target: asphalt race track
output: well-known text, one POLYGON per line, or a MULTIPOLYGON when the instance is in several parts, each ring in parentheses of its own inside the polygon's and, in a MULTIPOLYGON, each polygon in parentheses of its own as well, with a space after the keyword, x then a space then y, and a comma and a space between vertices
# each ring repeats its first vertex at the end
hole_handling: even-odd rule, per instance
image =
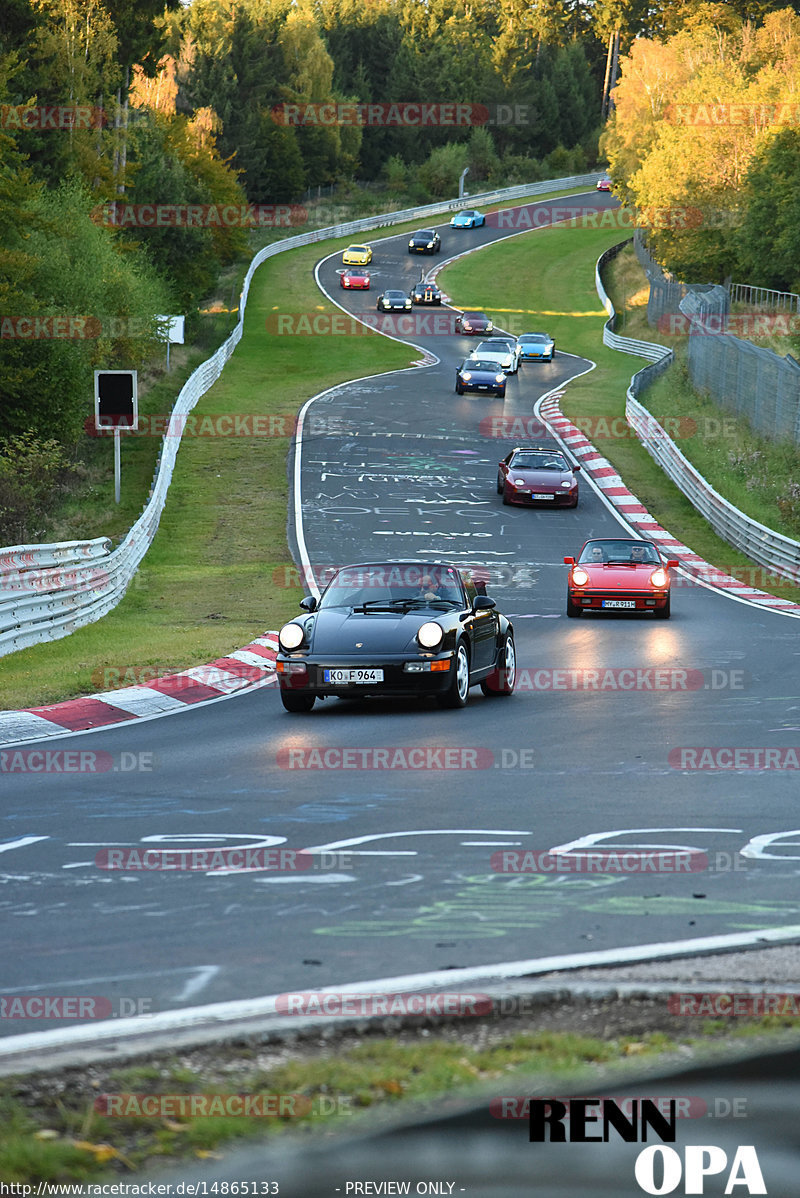
MULTIPOLYGON (((350 561, 429 557, 489 567, 491 593, 514 622, 521 682, 512 699, 485 699, 476 687, 464 711, 441 711, 434 704, 324 701, 308 715, 288 715, 273 686, 161 719, 60 739, 48 747, 109 751, 117 764, 106 774, 7 775, 3 781, 2 996, 51 994, 140 998, 153 1011, 401 975, 777 928, 797 923, 797 772, 788 769, 685 769, 687 746, 785 748, 800 744, 797 623, 676 578, 669 622, 615 615, 565 619, 565 554, 575 553, 587 537, 618 532, 618 520, 585 480, 576 511, 504 508, 495 488, 497 462, 519 438, 499 436, 504 418, 535 422, 535 401, 592 366, 558 344, 555 362, 525 365, 509 381, 506 399, 454 395, 454 372, 471 342, 440 327, 406 337, 436 359, 434 364, 338 387, 307 407, 299 470, 302 536, 291 509, 290 534, 300 562, 302 541, 316 570, 350 561), (121 872, 97 869, 95 855, 109 847, 272 845, 316 848, 320 868, 296 873, 121 872), (501 873, 490 862, 499 849, 547 850, 593 836, 602 848, 684 847, 709 868, 657 873, 501 873), (408 768, 337 768, 344 750, 405 749, 408 768)), ((409 256, 405 234, 377 242, 371 292, 347 294, 339 286, 340 255, 322 260, 319 282, 348 312, 375 315, 375 297, 386 286, 406 289, 448 257, 506 235, 496 227, 453 232, 444 224, 440 256, 409 256)), ((7 1035, 34 1030, 30 1020, 7 1020, 7 1035)), ((349 763, 375 760, 357 751, 349 763)), ((570 202, 595 203, 595 192, 570 202)))

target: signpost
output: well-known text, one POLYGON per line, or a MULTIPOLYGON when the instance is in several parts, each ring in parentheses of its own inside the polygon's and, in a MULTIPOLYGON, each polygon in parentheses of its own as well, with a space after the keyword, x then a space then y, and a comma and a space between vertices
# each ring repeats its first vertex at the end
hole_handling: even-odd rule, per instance
POLYGON ((120 433, 123 428, 134 432, 138 426, 138 405, 137 372, 133 370, 94 370, 95 425, 97 429, 113 429, 114 436, 115 488, 115 503, 120 504, 121 459, 120 454, 120 433))
POLYGON ((169 316, 163 315, 155 318, 159 323, 160 336, 167 341, 167 348, 166 369, 170 368, 170 343, 184 344, 184 316, 169 316))

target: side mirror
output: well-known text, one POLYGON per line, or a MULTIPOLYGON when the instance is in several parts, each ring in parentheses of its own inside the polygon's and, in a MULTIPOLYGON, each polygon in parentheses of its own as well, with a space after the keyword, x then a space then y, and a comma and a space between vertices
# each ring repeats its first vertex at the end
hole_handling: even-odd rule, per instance
POLYGON ((564 557, 564 564, 571 565, 575 565, 575 560, 573 556, 564 557))
POLYGON ((494 599, 484 594, 479 594, 473 599, 472 606, 472 611, 475 612, 482 610, 490 610, 496 608, 496 603, 494 599))
POLYGON ((667 568, 672 568, 677 567, 681 564, 678 559, 669 559, 666 563, 667 568))
POLYGON ((317 607, 317 599, 313 596, 307 596, 302 599, 299 604, 300 608, 309 613, 315 611, 317 607))
POLYGON ((580 464, 576 464, 571 467, 573 473, 577 473, 577 472, 581 471, 582 468, 580 464))

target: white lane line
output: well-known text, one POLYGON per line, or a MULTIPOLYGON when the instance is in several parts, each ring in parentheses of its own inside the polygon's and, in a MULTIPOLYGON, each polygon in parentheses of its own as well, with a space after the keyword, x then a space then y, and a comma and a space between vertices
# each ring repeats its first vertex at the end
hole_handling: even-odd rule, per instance
POLYGON ((8 842, 0 843, 0 853, 10 851, 16 848, 20 848, 50 838, 46 836, 25 836, 8 842))

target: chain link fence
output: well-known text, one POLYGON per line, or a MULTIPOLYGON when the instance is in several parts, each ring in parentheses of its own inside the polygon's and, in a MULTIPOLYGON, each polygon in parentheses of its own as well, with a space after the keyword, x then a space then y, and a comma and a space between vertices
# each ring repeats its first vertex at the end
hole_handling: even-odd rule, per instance
POLYGON ((741 284, 727 286, 685 284, 667 275, 648 252, 641 231, 637 230, 634 242, 637 257, 649 279, 648 323, 669 332, 684 333, 688 336, 688 369, 693 386, 706 393, 722 408, 746 419, 755 431, 773 440, 789 439, 800 445, 800 364, 790 355, 783 356, 725 331, 729 326, 731 302, 788 313, 799 311, 800 296, 741 284))

